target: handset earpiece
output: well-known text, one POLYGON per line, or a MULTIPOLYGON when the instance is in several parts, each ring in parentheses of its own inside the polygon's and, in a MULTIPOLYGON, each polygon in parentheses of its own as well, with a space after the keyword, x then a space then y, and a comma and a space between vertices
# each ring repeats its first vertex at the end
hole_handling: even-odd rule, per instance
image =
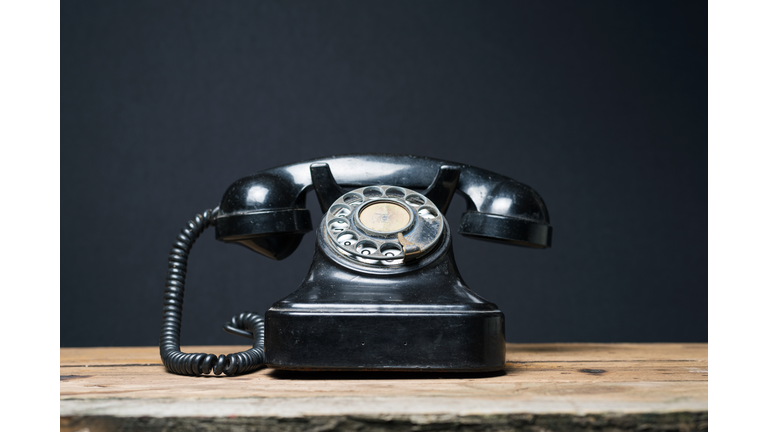
POLYGON ((220 205, 216 225, 216 239, 228 242, 236 242, 272 259, 281 260, 289 256, 299 245, 305 233, 313 230, 310 213, 305 207, 305 196, 294 183, 281 176, 269 173, 260 173, 236 181, 226 191, 220 205))
POLYGON ((469 209, 462 217, 459 229, 460 234, 483 240, 533 248, 546 248, 551 246, 552 228, 549 224, 549 218, 546 206, 538 193, 528 186, 508 178, 491 181, 478 180, 466 182, 465 188, 469 209))

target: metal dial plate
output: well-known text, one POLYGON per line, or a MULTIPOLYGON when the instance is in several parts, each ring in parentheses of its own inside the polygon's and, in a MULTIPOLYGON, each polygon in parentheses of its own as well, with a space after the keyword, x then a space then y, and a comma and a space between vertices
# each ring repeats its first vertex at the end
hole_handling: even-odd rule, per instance
POLYGON ((359 188, 346 193, 337 199, 330 207, 322 222, 328 242, 338 254, 356 262, 377 266, 398 266, 426 255, 439 241, 443 232, 445 222, 443 216, 434 204, 422 194, 406 188, 382 185, 359 188))

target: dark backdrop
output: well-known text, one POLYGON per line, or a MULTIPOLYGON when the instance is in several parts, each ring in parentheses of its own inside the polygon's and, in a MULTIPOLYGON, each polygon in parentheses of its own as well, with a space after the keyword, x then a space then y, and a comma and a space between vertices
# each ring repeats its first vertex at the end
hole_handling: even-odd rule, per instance
MULTIPOLYGON (((707 341, 707 4, 700 2, 121 2, 63 2, 61 13, 61 346, 152 345, 158 341, 168 250, 180 227, 197 212, 216 206, 227 186, 240 177, 278 165, 339 153, 378 152, 414 154, 471 164, 512 177, 535 188, 546 200, 554 229, 553 248, 541 251, 455 238, 457 262, 467 284, 506 313, 508 342, 582 341, 707 341)), ((241 310, 265 311, 271 304, 297 287, 309 267, 315 238, 310 232, 294 255, 278 263, 242 248, 218 242, 205 232, 190 258, 182 342, 188 344, 232 344, 246 341, 219 331, 222 323, 241 310)), ((464 206, 457 201, 447 215, 455 231, 464 206)), ((321 217, 313 194, 308 204, 316 224, 321 217)))

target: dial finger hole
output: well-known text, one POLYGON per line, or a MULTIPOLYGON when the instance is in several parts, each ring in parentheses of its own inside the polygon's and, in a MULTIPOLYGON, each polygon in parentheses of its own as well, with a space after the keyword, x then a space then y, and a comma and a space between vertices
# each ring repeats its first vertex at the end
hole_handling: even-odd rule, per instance
POLYGON ((358 239, 357 235, 350 232, 346 232, 339 235, 336 239, 339 244, 347 247, 351 247, 357 243, 358 239))
POLYGON ((401 198, 405 196, 405 192, 402 189, 393 187, 386 190, 385 194, 389 197, 397 198, 401 198))
POLYGON ((334 219, 329 222, 328 226, 331 232, 336 233, 340 233, 347 229, 349 226, 349 222, 343 219, 337 218, 338 219, 334 219))
POLYGON ((370 255, 374 254, 377 250, 377 246, 374 242, 364 240, 359 242, 355 248, 357 252, 363 255, 370 255))
POLYGON ((437 218, 438 216, 438 211, 431 207, 425 206, 420 208, 417 212, 421 217, 428 220, 437 218))
POLYGON ((383 194, 380 188, 376 187, 369 187, 363 190, 363 194, 366 198, 370 198, 381 197, 383 194))
POLYGON ((329 211, 329 215, 336 217, 346 217, 352 213, 352 209, 348 205, 342 204, 336 204, 331 207, 329 211))
POLYGON ((419 206, 424 205, 426 201, 425 200, 424 198, 420 196, 415 194, 411 194, 411 195, 406 196, 405 201, 411 205, 415 206, 419 206))
POLYGON ((386 257, 391 257, 393 258, 397 256, 402 255, 402 251, 400 245, 392 243, 386 243, 380 247, 380 253, 386 257))
POLYGON ((343 201, 347 204, 352 205, 356 205, 362 203, 363 199, 363 196, 359 194, 355 193, 349 193, 344 196, 343 201))

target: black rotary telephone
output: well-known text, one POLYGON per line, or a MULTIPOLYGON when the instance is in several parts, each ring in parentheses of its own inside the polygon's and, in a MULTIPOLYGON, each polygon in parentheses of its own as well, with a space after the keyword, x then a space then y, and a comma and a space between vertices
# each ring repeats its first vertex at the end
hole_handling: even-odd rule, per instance
POLYGON ((476 167, 423 157, 369 154, 327 157, 274 168, 239 179, 226 190, 219 206, 198 215, 183 228, 171 251, 165 294, 160 350, 163 363, 170 372, 187 375, 218 374, 234 375, 252 371, 263 366, 291 370, 355 370, 483 372, 501 370, 505 362, 505 332, 503 312, 468 288, 455 266, 450 231, 444 215, 456 191, 465 198, 468 207, 457 232, 474 238, 533 248, 549 248, 552 232, 545 203, 533 189, 509 178, 476 167), (245 311, 223 326, 226 331, 253 339, 253 348, 239 353, 218 356, 202 353, 182 353, 179 349, 184 282, 189 251, 203 230, 214 225, 217 240, 238 243, 275 260, 285 259, 296 249, 305 233, 313 229, 309 211, 305 207, 306 193, 313 188, 324 214, 317 229, 316 251, 307 276, 296 291, 274 304, 264 317, 245 311))

